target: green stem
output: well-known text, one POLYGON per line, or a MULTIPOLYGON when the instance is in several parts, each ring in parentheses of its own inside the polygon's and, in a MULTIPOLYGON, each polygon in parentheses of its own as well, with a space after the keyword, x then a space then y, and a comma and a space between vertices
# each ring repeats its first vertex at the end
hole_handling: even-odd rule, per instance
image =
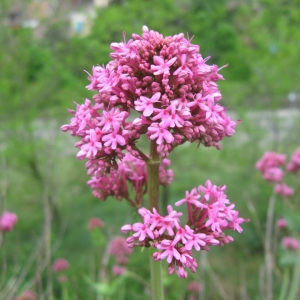
MULTIPOLYGON (((151 141, 150 152, 150 158, 148 162, 148 186, 149 208, 151 211, 154 207, 159 212, 159 171, 160 157, 157 151, 157 146, 155 141, 151 141)), ((155 249, 150 249, 150 264, 151 284, 151 288, 152 300, 164 300, 162 277, 161 266, 161 262, 154 261, 152 255, 155 249)))
POLYGON ((300 276, 300 247, 298 250, 297 256, 296 263, 294 267, 293 277, 292 280, 289 291, 288 300, 295 300, 300 298, 297 298, 297 294, 299 290, 300 276))
POLYGON ((280 294, 278 300, 285 300, 286 298, 286 296, 288 291, 289 281, 290 283, 289 269, 287 266, 284 271, 283 278, 283 280, 281 286, 280 294))
POLYGON ((155 142, 156 141, 151 141, 150 152, 150 159, 148 162, 148 190, 149 208, 151 211, 153 207, 154 208, 158 211, 159 211, 159 171, 160 157, 157 151, 157 146, 155 142))

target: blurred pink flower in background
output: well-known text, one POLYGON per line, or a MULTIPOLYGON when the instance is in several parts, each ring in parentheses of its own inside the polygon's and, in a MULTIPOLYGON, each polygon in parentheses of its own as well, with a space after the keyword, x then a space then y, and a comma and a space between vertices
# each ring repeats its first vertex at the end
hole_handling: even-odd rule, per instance
POLYGON ((283 244, 284 248, 289 249, 296 251, 298 249, 299 245, 299 241, 297 239, 287 236, 283 238, 283 244))
POLYGON ((293 195, 294 193, 294 189, 288 186, 284 183, 280 183, 276 185, 274 189, 275 194, 281 195, 281 196, 285 197, 289 197, 293 195))
POLYGON ((284 175, 284 173, 282 169, 275 167, 271 167, 273 168, 266 169, 263 174, 263 178, 268 181, 273 182, 280 182, 282 179, 284 175))
POLYGON ((112 268, 112 274, 116 276, 124 274, 127 270, 127 268, 117 265, 114 265, 112 268))
POLYGON ((24 291, 19 297, 14 298, 14 300, 36 300, 38 299, 36 293, 34 293, 34 292, 30 290, 28 290, 24 291))
POLYGON ((55 260, 52 266, 52 268, 54 272, 58 272, 68 269, 70 265, 68 261, 67 260, 63 258, 60 258, 55 260))
POLYGON ((190 292, 195 292, 197 293, 201 291, 202 290, 202 286, 201 285, 198 281, 194 280, 195 281, 191 281, 188 286, 187 289, 190 292))
POLYGON ((133 249, 129 247, 127 243, 125 238, 118 236, 114 238, 113 238, 110 244, 110 248, 109 251, 112 256, 119 256, 123 257, 123 256, 132 254, 133 249))
POLYGON ((2 215, 0 217, 0 231, 5 232, 12 231, 14 227, 17 222, 18 218, 17 215, 8 211, 4 211, 2 215))
POLYGON ((277 153, 275 152, 265 152, 262 158, 257 162, 255 166, 261 173, 265 173, 268 169, 273 168, 279 167, 284 165, 285 163, 286 155, 277 153))
POLYGON ((94 217, 96 218, 92 218, 89 220, 89 224, 88 226, 89 230, 92 230, 96 228, 103 228, 105 225, 103 221, 99 218, 94 217))
POLYGON ((288 164, 287 166, 287 170, 291 172, 297 172, 300 168, 300 148, 298 148, 293 154, 291 158, 291 160, 288 164))
POLYGON ((287 227, 287 221, 284 219, 279 219, 276 224, 277 228, 279 228, 283 229, 287 227))

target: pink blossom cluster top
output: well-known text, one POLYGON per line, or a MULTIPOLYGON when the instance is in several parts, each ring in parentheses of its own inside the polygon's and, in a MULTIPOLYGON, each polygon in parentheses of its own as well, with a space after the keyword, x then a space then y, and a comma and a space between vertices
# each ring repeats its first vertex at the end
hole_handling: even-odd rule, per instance
POLYGON ((74 115, 70 123, 61 127, 62 131, 70 131, 71 135, 82 138, 76 145, 79 150, 77 157, 81 159, 87 158, 92 165, 98 159, 98 168, 105 169, 115 165, 116 160, 122 159, 127 151, 139 159, 142 155, 136 145, 141 135, 145 135, 150 141, 154 141, 157 146, 157 150, 162 157, 167 157, 174 147, 187 141, 220 148, 219 142, 226 136, 230 136, 234 133, 237 122, 232 120, 226 113, 226 109, 219 103, 222 97, 216 82, 224 78, 219 73, 219 66, 206 64, 209 58, 203 58, 199 52, 199 46, 193 44, 181 34, 164 37, 160 34, 143 26, 143 32, 141 36, 133 34, 131 40, 118 43, 112 43, 111 61, 105 66, 94 66, 89 77, 90 83, 86 88, 96 92, 92 101, 86 99, 84 104, 77 104, 76 110, 69 110, 74 115))
POLYGON ((14 227, 17 222, 18 218, 17 215, 8 211, 4 211, 0 217, 0 231, 3 232, 7 232, 12 231, 14 227))
POLYGON ((158 251, 153 254, 153 260, 161 260, 166 259, 169 265, 168 270, 170 274, 176 272, 179 277, 187 277, 187 268, 195 273, 197 266, 197 260, 193 257, 192 250, 209 250, 210 246, 227 244, 233 241, 233 237, 225 235, 224 230, 229 229, 242 232, 241 224, 250 220, 241 218, 240 219, 238 211, 234 210, 235 205, 230 203, 225 193, 226 185, 215 186, 208 180, 205 186, 200 185, 199 187, 186 192, 186 196, 174 204, 178 206, 186 204, 188 209, 188 219, 186 225, 181 225, 180 218, 183 214, 174 210, 169 204, 167 216, 161 216, 154 207, 152 212, 144 208, 140 208, 138 212, 143 221, 130 225, 124 225, 121 229, 123 233, 133 232, 131 236, 127 238, 127 243, 132 247, 138 246, 153 247, 158 251))

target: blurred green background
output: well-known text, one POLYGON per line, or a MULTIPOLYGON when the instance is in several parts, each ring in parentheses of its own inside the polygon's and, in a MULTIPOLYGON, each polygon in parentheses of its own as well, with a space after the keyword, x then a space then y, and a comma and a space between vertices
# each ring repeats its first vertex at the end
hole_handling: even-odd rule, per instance
MULTIPOLYGON (((24 1, 0 0, 0 159, 1 207, 16 213, 19 219, 14 231, 6 236, 0 259, 2 264, 1 284, 15 286, 15 295, 26 288, 36 288, 37 281, 45 290, 47 271, 37 271, 41 261, 63 257, 69 260, 71 267, 68 274, 73 291, 73 299, 97 299, 83 278, 98 268, 97 253, 87 227, 90 217, 99 217, 106 223, 105 231, 108 238, 121 234, 119 228, 132 220, 133 211, 124 203, 109 199, 104 203, 94 198, 86 184, 87 178, 84 162, 76 159, 75 139, 59 131, 60 126, 69 122, 70 116, 66 111, 93 94, 84 88, 89 83, 85 71, 90 72, 93 65, 105 64, 109 61, 110 43, 122 41, 125 30, 127 41, 132 33, 140 34, 143 24, 165 36, 182 32, 200 46, 202 57, 210 56, 209 64, 229 65, 220 72, 226 79, 218 84, 223 97, 222 102, 234 119, 241 119, 234 136, 223 141, 221 151, 192 145, 181 146, 170 156, 175 176, 173 184, 163 193, 170 204, 181 199, 185 192, 209 179, 218 185, 226 184, 229 198, 244 217, 250 217, 252 222, 244 224, 243 234, 234 234, 235 242, 222 248, 215 247, 206 256, 216 277, 206 276, 206 299, 241 299, 241 291, 245 289, 248 299, 259 299, 259 268, 263 261, 263 237, 267 207, 272 187, 263 181, 253 165, 267 149, 289 155, 299 146, 300 70, 300 4, 298 0, 210 1, 172 0, 111 0, 107 6, 105 1, 24 1), (45 234, 45 202, 50 203, 52 218, 51 234, 48 240, 51 245, 51 259, 37 246, 45 234), (20 282, 16 281, 27 266, 28 271, 20 282), (215 285, 221 285, 223 292, 215 285)), ((183 291, 191 279, 198 279, 200 274, 190 274, 188 280, 177 279, 175 275, 166 280, 167 299, 187 299, 183 291)), ((144 278, 148 276, 148 260, 137 248, 129 263, 129 268, 144 278)), ((126 289, 122 299, 147 299, 140 284, 131 281, 131 288, 126 289)), ((56 299, 61 299, 59 285, 54 275, 53 288, 56 299)), ((276 206, 276 216, 280 216, 283 204, 278 200, 276 206)))

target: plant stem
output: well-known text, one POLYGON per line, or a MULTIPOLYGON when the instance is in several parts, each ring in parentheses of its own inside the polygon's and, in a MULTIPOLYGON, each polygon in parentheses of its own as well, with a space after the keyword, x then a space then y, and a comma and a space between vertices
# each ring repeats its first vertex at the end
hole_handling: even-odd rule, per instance
POLYGON ((287 299, 290 300, 299 299, 297 296, 299 290, 300 274, 300 247, 297 252, 296 263, 294 267, 294 270, 292 279, 289 291, 289 294, 287 299))
POLYGON ((265 300, 272 300, 273 298, 273 264, 272 243, 272 228, 274 212, 275 202, 275 197, 273 194, 270 198, 268 207, 267 218, 266 228, 265 245, 265 253, 266 281, 265 285, 266 291, 266 296, 265 300))
MULTIPOLYGON (((159 212, 159 171, 160 157, 157 151, 157 146, 155 141, 151 141, 150 150, 150 159, 148 162, 148 188, 149 208, 151 211, 154 207, 159 212)), ((161 266, 161 262, 153 261, 152 255, 154 250, 152 248, 150 251, 150 262, 151 284, 151 288, 152 300, 164 300, 163 289, 162 277, 161 266)))
POLYGON ((159 210, 159 171, 160 157, 158 153, 156 148, 157 146, 155 142, 156 141, 151 141, 150 152, 150 159, 148 162, 148 190, 149 208, 151 211, 154 207, 158 212, 159 210))
POLYGON ((151 284, 151 296, 152 300, 163 300, 164 298, 163 288, 162 275, 162 270, 161 272, 162 266, 161 261, 155 261, 152 257, 153 252, 154 254, 154 249, 150 248, 150 264, 151 284))

